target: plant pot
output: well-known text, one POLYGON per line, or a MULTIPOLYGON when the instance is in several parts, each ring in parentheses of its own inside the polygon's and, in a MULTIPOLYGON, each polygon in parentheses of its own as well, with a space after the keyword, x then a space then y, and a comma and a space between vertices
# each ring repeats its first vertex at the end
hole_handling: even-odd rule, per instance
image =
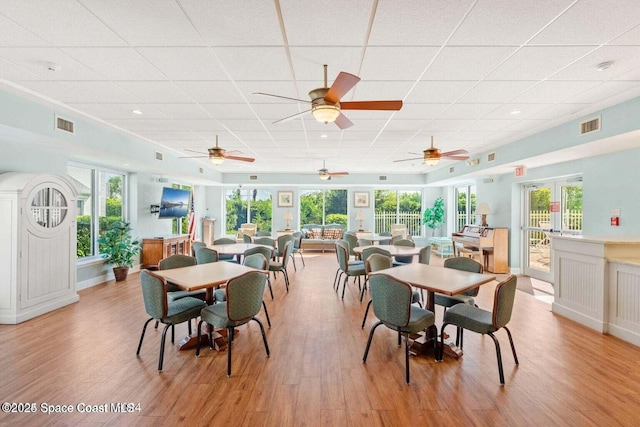
POLYGON ((122 281, 126 280, 128 273, 129 267, 113 267, 114 276, 116 281, 122 281))

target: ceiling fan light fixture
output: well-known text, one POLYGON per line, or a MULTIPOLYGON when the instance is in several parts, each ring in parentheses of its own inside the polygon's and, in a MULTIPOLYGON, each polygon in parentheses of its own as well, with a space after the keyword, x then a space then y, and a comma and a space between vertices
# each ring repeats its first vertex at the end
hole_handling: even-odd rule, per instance
POLYGON ((340 109, 335 105, 318 105, 313 107, 312 112, 313 115, 316 120, 325 124, 334 122, 340 114, 340 109))
POLYGON ((327 173, 321 173, 320 175, 320 179, 323 180, 328 180, 330 179, 330 175, 327 173))
POLYGON ((215 165, 220 165, 224 162, 224 158, 222 157, 210 157, 210 162, 215 165))
POLYGON ((424 164, 428 165, 429 166, 434 166, 438 164, 439 160, 438 158, 428 158, 424 160, 424 164))

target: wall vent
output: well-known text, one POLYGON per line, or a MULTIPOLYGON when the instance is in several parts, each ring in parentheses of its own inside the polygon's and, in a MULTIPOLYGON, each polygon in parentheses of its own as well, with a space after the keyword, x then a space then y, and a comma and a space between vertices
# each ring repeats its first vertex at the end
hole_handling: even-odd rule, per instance
POLYGON ((199 173, 202 174, 204 174, 204 168, 200 167, 199 169, 199 173))
POLYGON ((163 161, 163 153, 159 152, 156 151, 155 154, 155 159, 159 161, 163 161))
POLYGON ((256 175, 250 175, 249 178, 249 180, 258 180, 258 176, 256 175))
POLYGON ((587 121, 583 122, 580 123, 580 135, 584 135, 593 132, 600 131, 601 129, 601 120, 600 116, 598 116, 587 121))
POLYGON ((487 154, 487 160, 488 162, 492 162, 495 161, 496 155, 496 153, 494 152, 487 154))
POLYGON ((449 166, 449 173, 451 174, 455 172, 455 167, 451 166, 450 168, 449 166))
POLYGON ((379 176, 379 180, 381 181, 385 181, 387 180, 387 176, 379 176))
POLYGON ((74 128, 75 130, 75 123, 69 120, 56 115, 55 118, 55 126, 56 130, 62 131, 68 133, 73 134, 75 133, 74 128))

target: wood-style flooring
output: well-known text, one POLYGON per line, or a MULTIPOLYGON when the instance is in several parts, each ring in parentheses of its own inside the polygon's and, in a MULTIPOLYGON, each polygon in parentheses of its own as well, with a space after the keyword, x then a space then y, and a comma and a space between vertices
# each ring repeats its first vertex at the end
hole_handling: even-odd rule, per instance
MULTIPOLYGON (((549 304, 519 290, 510 325, 521 365, 515 367, 504 330, 497 333, 502 345, 506 385, 500 388, 493 340, 470 332, 465 333, 465 354, 459 361, 448 357, 440 364, 431 357, 411 357, 411 385, 404 384, 404 347, 398 347, 395 333, 383 327, 377 329, 367 363, 361 362, 370 327, 377 320, 370 314, 365 330, 360 325, 368 297, 360 304, 356 283, 350 281, 343 301, 331 288, 337 262, 334 254, 306 253, 306 268, 289 266, 292 285, 287 295, 281 274, 274 283, 275 301, 265 294, 273 327, 266 332, 272 356, 266 357, 257 323, 241 326, 233 346, 233 377, 226 378, 226 353, 204 349, 200 357, 167 344, 163 373, 156 372, 161 330, 148 329, 139 358, 135 354, 142 326, 146 318, 137 274, 131 274, 125 283, 108 282, 80 292, 80 302, 18 325, 0 325, 0 401, 41 404, 74 406, 71 414, 0 413, 0 424, 41 425, 96 425, 337 426, 402 426, 406 425, 489 426, 551 425, 582 426, 638 425, 640 417, 640 348, 607 335, 602 335, 552 313, 549 304), (77 413, 78 404, 99 405, 121 402, 139 403, 140 411, 129 413, 77 413)), ((476 302, 481 307, 491 309, 495 282, 482 288, 476 302)), ((176 328, 176 342, 187 333, 186 323, 176 328)), ((443 309, 436 307, 439 325, 443 309)), ((435 256, 431 263, 442 262, 435 256)))

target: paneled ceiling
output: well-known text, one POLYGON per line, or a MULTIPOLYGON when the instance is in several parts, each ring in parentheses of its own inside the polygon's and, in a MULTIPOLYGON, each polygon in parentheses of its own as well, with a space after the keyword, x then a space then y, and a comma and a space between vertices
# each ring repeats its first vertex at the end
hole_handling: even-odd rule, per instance
POLYGON ((640 3, 636 0, 541 0, 341 1, 258 0, 242 1, 196 0, 1 0, 0 5, 0 77, 5 83, 49 98, 159 144, 179 155, 192 155, 188 150, 207 152, 219 134, 220 146, 257 159, 253 164, 228 161, 218 167, 196 159, 221 171, 282 172, 315 172, 325 160, 329 169, 355 173, 376 172, 397 173, 430 171, 421 161, 394 163, 428 147, 431 134, 442 151, 464 148, 472 154, 489 150, 640 94, 640 3), (345 111, 353 126, 344 130, 318 122, 309 114, 282 123, 273 122, 309 108, 308 104, 255 95, 259 91, 307 100, 309 90, 323 86, 323 64, 328 64, 329 86, 341 70, 357 75, 362 79, 342 100, 400 99, 405 103, 400 111, 345 111))

